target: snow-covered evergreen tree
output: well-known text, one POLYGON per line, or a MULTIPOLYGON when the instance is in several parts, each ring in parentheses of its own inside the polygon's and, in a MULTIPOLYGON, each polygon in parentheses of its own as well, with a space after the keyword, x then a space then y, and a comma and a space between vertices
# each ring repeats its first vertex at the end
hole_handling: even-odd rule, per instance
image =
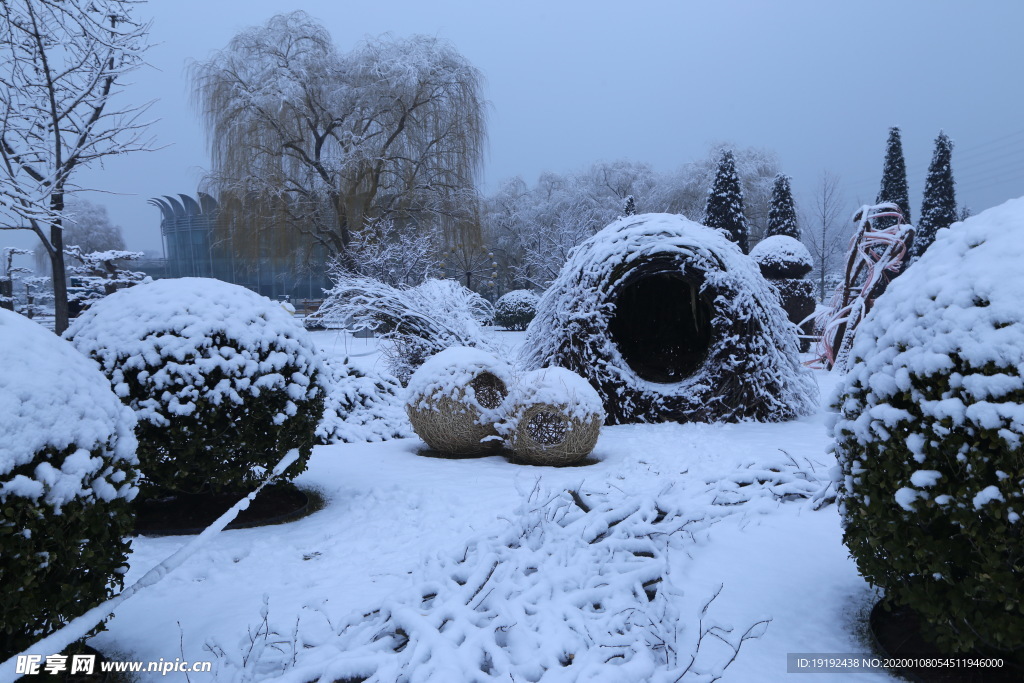
POLYGON ((628 195, 624 201, 623 216, 632 216, 637 214, 636 208, 635 199, 633 195, 628 195))
POLYGON ((778 174, 775 179, 772 192, 766 237, 781 235, 787 236, 799 240, 801 235, 792 194, 790 177, 784 174, 778 174))
POLYGON ((749 239, 743 204, 743 194, 736 168, 733 152, 729 150, 724 150, 720 159, 716 176, 708 195, 703 223, 707 226, 725 231, 730 239, 739 245, 744 254, 749 252, 749 239))
MULTIPOLYGON (((904 223, 910 223, 911 219, 905 161, 903 153, 899 127, 891 127, 889 131, 881 186, 875 203, 891 202, 897 204, 904 217, 904 223)), ((879 219, 884 221, 888 220, 894 223, 896 219, 879 219)), ((885 224, 877 227, 887 227, 885 224)))
POLYGON ((953 143, 941 130, 935 141, 935 148, 926 179, 921 216, 912 250, 912 258, 916 261, 934 241, 937 230, 951 225, 958 220, 951 163, 953 143))

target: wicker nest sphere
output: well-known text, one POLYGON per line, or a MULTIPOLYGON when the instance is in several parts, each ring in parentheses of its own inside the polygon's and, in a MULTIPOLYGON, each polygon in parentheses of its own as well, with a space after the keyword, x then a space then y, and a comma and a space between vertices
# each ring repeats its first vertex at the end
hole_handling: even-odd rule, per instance
POLYGON ((470 347, 452 347, 434 355, 421 365, 411 377, 407 389, 406 410, 415 433, 434 450, 455 455, 475 455, 498 451, 502 442, 494 425, 500 418, 512 381, 512 374, 509 366, 490 353, 470 347))
POLYGON ((809 372, 799 363, 797 334, 755 263, 719 232, 673 214, 644 214, 620 218, 578 246, 538 305, 538 313, 528 329, 523 362, 528 369, 558 366, 577 372, 595 388, 602 399, 608 423, 764 420, 780 421, 811 413, 816 406, 818 390, 809 372))
POLYGON ((573 464, 582 460, 592 451, 597 442, 605 414, 600 396, 582 377, 564 368, 551 367, 529 372, 522 376, 509 399, 510 406, 509 415, 499 428, 506 436, 507 444, 519 459, 536 464, 561 466, 573 464))
POLYGON ((771 280, 782 279, 801 279, 813 269, 813 261, 809 251, 800 241, 792 237, 784 235, 774 235, 761 240, 750 252, 749 256, 757 263, 764 277, 771 280))

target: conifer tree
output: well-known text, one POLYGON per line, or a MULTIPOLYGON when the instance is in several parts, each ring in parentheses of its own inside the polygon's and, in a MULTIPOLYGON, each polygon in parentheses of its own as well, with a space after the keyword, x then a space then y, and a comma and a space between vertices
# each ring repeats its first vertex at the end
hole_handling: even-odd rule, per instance
POLYGON ((629 195, 624 199, 623 212, 623 216, 631 216, 636 215, 636 210, 635 199, 633 195, 629 195))
POLYGON ((772 191, 766 236, 784 235, 799 240, 801 236, 791 189, 791 180, 789 176, 780 173, 775 179, 772 191))
POLYGON ((738 174, 736 170, 734 156, 731 150, 724 150, 721 157, 714 182, 709 192, 703 221, 708 227, 717 228, 725 231, 730 239, 738 244, 744 253, 749 253, 749 236, 743 208, 743 195, 738 174))
MULTIPOLYGON (((891 202, 897 204, 904 218, 904 223, 911 223, 906 167, 902 147, 899 127, 892 127, 889 131, 882 180, 876 203, 891 202)), ((894 224, 894 219, 880 219, 885 220, 887 224, 894 224)), ((885 224, 875 227, 887 227, 885 224)))
POLYGON ((920 220, 912 249, 912 260, 918 259, 932 243, 938 230, 951 225, 958 220, 951 163, 953 143, 941 130, 935 141, 934 151, 926 180, 920 220))

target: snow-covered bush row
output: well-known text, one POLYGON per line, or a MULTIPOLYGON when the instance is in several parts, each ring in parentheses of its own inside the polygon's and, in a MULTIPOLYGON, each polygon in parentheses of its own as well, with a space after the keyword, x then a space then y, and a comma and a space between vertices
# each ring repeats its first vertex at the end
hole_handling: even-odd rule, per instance
POLYGON ((0 661, 4 660, 111 595, 121 585, 130 544, 125 539, 133 526, 128 504, 135 496, 138 464, 136 457, 135 416, 113 393, 107 380, 90 361, 48 330, 15 313, 0 309, 0 478, 0 614, 0 661))
POLYGON ((532 290, 512 290, 501 297, 494 303, 494 324, 507 330, 518 331, 525 330, 535 316, 539 297, 532 290))
POLYGON ((318 379, 323 368, 309 335, 279 304, 239 286, 212 279, 186 278, 161 280, 119 291, 97 302, 70 326, 65 335, 81 352, 97 361, 117 394, 138 416, 137 432, 144 493, 246 491, 288 450, 298 447, 302 457, 289 473, 292 477, 303 471, 316 437, 314 432, 323 412, 323 390, 318 379))
POLYGON ((264 603, 263 622, 238 644, 208 643, 207 647, 218 659, 220 680, 273 680, 288 683, 316 680, 364 680, 368 683, 527 680, 541 683, 605 680, 668 682, 709 680, 731 663, 745 640, 763 635, 769 620, 758 621, 742 631, 715 625, 706 615, 714 596, 685 594, 673 581, 668 562, 670 544, 693 543, 693 535, 712 524, 707 514, 696 516, 679 508, 671 489, 658 497, 590 496, 572 491, 553 495, 534 490, 504 531, 478 537, 456 555, 439 557, 428 564, 421 582, 367 614, 357 614, 336 623, 313 611, 277 624, 264 603), (703 651, 700 644, 707 639, 728 647, 703 651))
POLYGON ((429 279, 417 286, 405 288, 393 287, 374 279, 349 273, 341 269, 331 272, 336 286, 328 292, 325 302, 313 318, 318 323, 343 324, 355 329, 370 329, 391 344, 385 351, 389 368, 401 382, 406 383, 411 375, 427 358, 450 346, 490 347, 481 324, 493 318, 493 308, 487 300, 452 280, 429 279))
POLYGON ((939 645, 950 652, 975 646, 1019 652, 1024 646, 1024 602, 1016 588, 1024 581, 1024 456, 1024 281, 1019 274, 1024 257, 1024 199, 1015 199, 942 231, 925 254, 890 285, 861 325, 851 350, 851 370, 839 386, 834 407, 840 412, 834 427, 836 453, 844 474, 840 495, 846 542, 862 574, 896 604, 907 604, 923 616, 939 645))
POLYGON ((620 218, 577 248, 539 304, 538 313, 527 332, 525 365, 532 368, 559 365, 581 374, 600 392, 610 423, 653 421, 785 420, 811 412, 816 404, 817 389, 808 371, 799 363, 796 335, 755 263, 719 232, 672 214, 648 214, 620 218))
POLYGON ((372 442, 413 436, 413 431, 401 406, 402 387, 396 378, 388 374, 368 372, 345 360, 324 358, 325 372, 320 378, 325 390, 324 414, 316 429, 316 435, 322 444, 341 443, 372 442))

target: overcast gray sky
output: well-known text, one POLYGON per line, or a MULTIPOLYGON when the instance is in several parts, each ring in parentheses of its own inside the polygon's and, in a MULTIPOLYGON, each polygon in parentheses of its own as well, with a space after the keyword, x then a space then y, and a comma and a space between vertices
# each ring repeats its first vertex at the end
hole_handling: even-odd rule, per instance
POLYGON ((953 162, 959 202, 979 211, 1024 193, 1024 38, 1024 3, 1017 0, 858 0, 635 0, 631 3, 594 0, 491 2, 483 0, 297 0, 151 0, 139 13, 153 18, 150 67, 136 73, 125 95, 135 101, 158 99, 151 111, 159 151, 129 155, 78 175, 81 184, 120 195, 91 194, 89 199, 107 205, 114 221, 124 228, 129 248, 160 249, 159 212, 145 201, 160 194, 193 193, 208 159, 203 131, 189 101, 186 64, 223 47, 237 31, 285 11, 302 8, 325 25, 343 51, 370 35, 426 33, 446 39, 483 72, 491 108, 484 190, 492 189, 505 177, 520 175, 531 185, 542 171, 570 172, 599 160, 633 159, 666 171, 703 156, 715 140, 773 149, 794 181, 798 204, 808 209, 812 191, 823 169, 839 175, 850 205, 873 201, 878 188, 888 127, 900 125, 911 184, 911 206, 916 220, 935 135, 943 128, 955 142, 953 162))

